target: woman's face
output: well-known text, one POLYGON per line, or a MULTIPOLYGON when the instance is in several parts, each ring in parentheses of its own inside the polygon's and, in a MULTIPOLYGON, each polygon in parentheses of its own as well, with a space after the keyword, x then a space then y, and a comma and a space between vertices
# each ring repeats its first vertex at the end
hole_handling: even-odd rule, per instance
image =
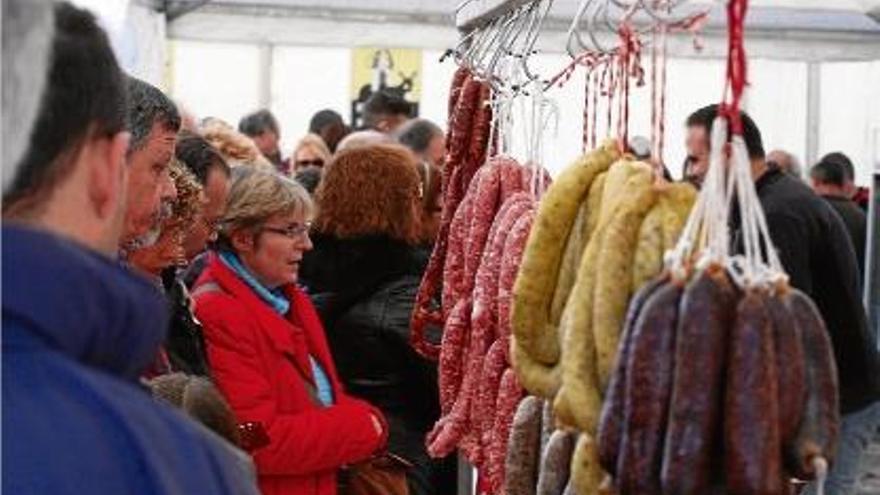
POLYGON ((129 261, 133 266, 146 273, 158 276, 165 268, 185 263, 185 256, 183 245, 184 226, 175 218, 166 222, 162 227, 161 233, 154 244, 137 250, 130 254, 129 261))
POLYGON ((297 281, 299 266, 304 253, 313 247, 308 234, 308 225, 304 212, 277 214, 266 220, 257 232, 247 238, 240 234, 235 242, 239 258, 252 274, 264 285, 270 288, 274 288, 297 281))
POLYGON ((310 166, 321 167, 325 165, 323 158, 316 152, 312 146, 304 146, 296 152, 294 159, 294 169, 299 170, 310 166))

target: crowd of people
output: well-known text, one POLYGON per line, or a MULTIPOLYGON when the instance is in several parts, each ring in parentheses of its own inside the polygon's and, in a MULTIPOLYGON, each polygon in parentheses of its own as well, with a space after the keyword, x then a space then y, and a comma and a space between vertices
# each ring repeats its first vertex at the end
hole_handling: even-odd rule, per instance
MULTIPOLYGON (((409 494, 418 495, 455 493, 456 459, 430 459, 423 440, 439 416, 437 368, 409 346, 409 322, 414 299, 439 227, 445 136, 439 125, 412 116, 406 100, 378 91, 364 106, 365 128, 352 131, 334 110, 320 110, 290 154, 280 148, 281 125, 265 108, 242 118, 236 127, 217 118, 194 119, 157 88, 121 71, 105 34, 90 13, 65 3, 4 0, 4 64, 18 76, 4 81, 3 310, 3 491, 10 493, 125 493, 334 494, 359 470, 404 473, 409 494), (7 108, 7 94, 22 94, 40 87, 40 98, 7 108), (18 164, 10 175, 7 161, 18 164)), ((779 150, 766 156, 757 126, 744 114, 745 137, 771 234, 793 285, 811 295, 824 315, 835 348, 840 377, 843 435, 830 493, 849 493, 868 437, 880 428, 880 362, 860 304, 866 237, 866 213, 857 205, 852 162, 840 152, 827 155, 808 171, 814 191, 801 179, 795 157, 779 150)), ((688 118, 686 178, 699 185, 708 165, 710 128, 719 110, 710 105, 688 118)))

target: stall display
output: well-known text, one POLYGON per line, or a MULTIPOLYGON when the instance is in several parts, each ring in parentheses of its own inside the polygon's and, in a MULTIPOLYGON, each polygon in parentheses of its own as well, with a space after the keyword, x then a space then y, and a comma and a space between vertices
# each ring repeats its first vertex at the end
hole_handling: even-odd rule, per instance
MULTIPOLYGON (((498 19, 483 18, 467 37, 474 47, 454 77, 450 103, 449 155, 444 176, 443 226, 413 314, 413 344, 422 354, 439 359, 441 417, 426 439, 429 453, 437 458, 458 451, 478 470, 480 494, 550 494, 788 493, 792 478, 821 479, 832 459, 839 426, 835 364, 821 317, 808 297, 790 287, 769 238, 755 190, 738 119, 738 107, 745 84, 745 53, 742 40, 746 0, 729 1, 730 45, 727 100, 711 135, 711 166, 700 194, 689 183, 670 183, 661 162, 665 97, 665 35, 673 29, 691 30, 706 17, 704 13, 677 20, 671 13, 677 2, 634 2, 619 12, 616 48, 601 48, 592 33, 597 17, 608 19, 608 2, 584 1, 570 32, 569 46, 584 49, 561 74, 544 81, 529 74, 526 51, 513 66, 504 43, 530 48, 550 2, 518 2, 498 19), (584 153, 551 183, 535 154, 520 163, 506 152, 511 102, 533 97, 537 103, 549 87, 566 82, 578 66, 586 69, 584 153), (641 60, 645 35, 651 35, 652 133, 651 159, 639 162, 627 148, 630 85, 643 83, 641 60), (598 96, 607 97, 609 138, 596 143, 598 96), (647 29, 636 29, 632 21, 640 10, 656 21, 647 29), (439 346, 425 339, 429 324, 443 328, 439 346), (589 18, 590 46, 578 34, 582 18, 589 18), (729 225, 737 225, 743 233, 734 244, 729 225), (512 67, 518 84, 504 85, 512 67), (517 32, 517 14, 529 19, 517 32)), ((537 124, 528 139, 540 140, 537 124)))

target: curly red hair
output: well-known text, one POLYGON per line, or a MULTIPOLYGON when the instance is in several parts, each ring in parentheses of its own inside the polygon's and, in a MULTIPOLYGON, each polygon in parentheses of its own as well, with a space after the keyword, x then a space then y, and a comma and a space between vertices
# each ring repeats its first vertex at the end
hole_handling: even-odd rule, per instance
POLYGON ((337 154, 332 162, 325 168, 324 175, 316 193, 318 212, 314 224, 318 232, 341 238, 350 238, 368 235, 383 235, 412 244, 418 243, 420 235, 421 186, 415 156, 407 149, 398 145, 378 145, 342 151, 337 154))

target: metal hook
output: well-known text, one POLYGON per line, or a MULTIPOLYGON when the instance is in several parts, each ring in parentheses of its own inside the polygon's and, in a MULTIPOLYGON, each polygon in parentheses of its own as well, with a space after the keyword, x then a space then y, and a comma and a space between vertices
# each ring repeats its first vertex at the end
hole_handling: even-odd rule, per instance
MULTIPOLYGON (((637 0, 642 10, 655 21, 662 24, 669 25, 678 23, 693 15, 692 13, 678 18, 671 15, 671 12, 688 1, 686 0, 663 0, 657 8, 661 9, 666 11, 666 16, 662 15, 653 7, 648 4, 648 0, 637 0)), ((701 14, 707 14, 711 9, 707 9, 701 14)))
POLYGON ((521 61, 522 69, 529 80, 537 80, 541 77, 532 72, 528 64, 530 57, 536 52, 534 48, 537 42, 540 29, 546 19, 553 4, 554 0, 547 0, 545 8, 541 14, 540 5, 536 9, 536 15, 529 34, 526 39, 525 49, 521 61))

